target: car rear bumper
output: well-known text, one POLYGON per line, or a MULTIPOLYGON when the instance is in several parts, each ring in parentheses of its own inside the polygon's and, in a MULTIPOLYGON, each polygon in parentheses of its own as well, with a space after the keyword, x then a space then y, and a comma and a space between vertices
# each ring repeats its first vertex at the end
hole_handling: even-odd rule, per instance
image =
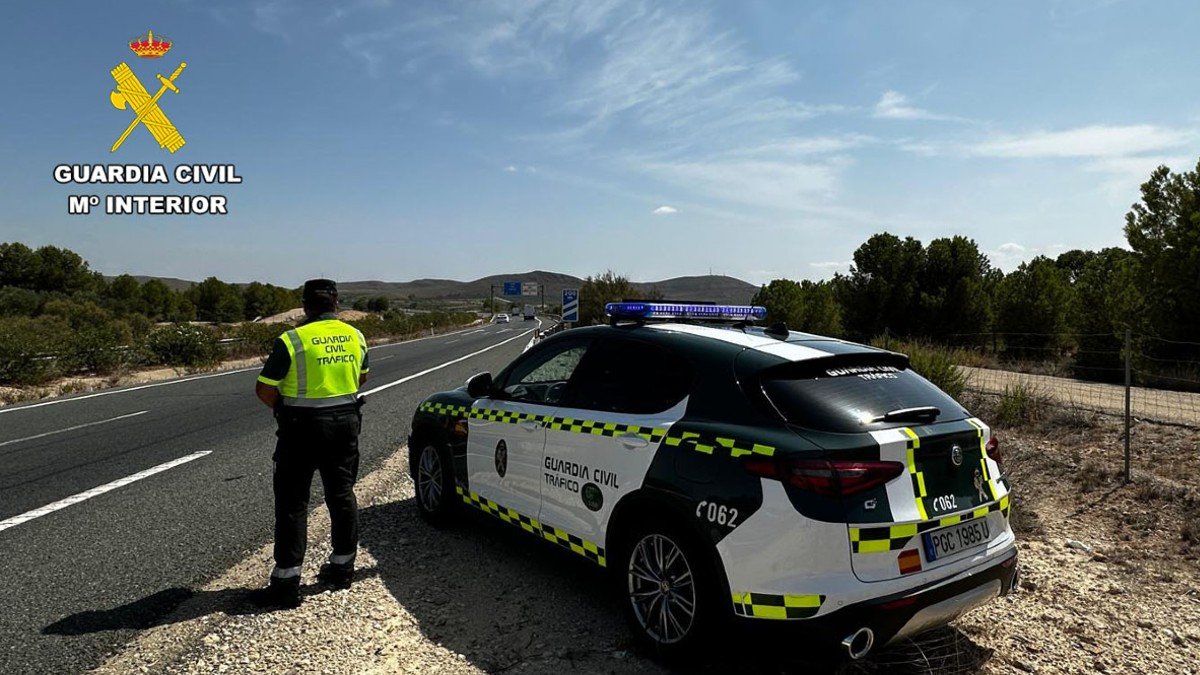
MULTIPOLYGON (((849 655, 841 643, 865 628, 871 632, 872 652, 889 643, 947 624, 968 611, 1014 591, 1019 581, 1016 547, 1001 558, 951 577, 899 593, 850 605, 827 614, 804 620, 775 621, 735 617, 741 627, 749 631, 754 641, 761 638, 788 640, 800 639, 819 653, 849 655)), ((861 647, 864 636, 860 636, 857 647, 861 647)))

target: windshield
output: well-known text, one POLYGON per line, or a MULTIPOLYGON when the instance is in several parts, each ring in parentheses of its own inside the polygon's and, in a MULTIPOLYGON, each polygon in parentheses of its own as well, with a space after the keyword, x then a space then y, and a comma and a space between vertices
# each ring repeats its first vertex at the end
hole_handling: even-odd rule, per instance
POLYGON ((762 388, 767 397, 791 424, 814 430, 847 433, 916 425, 920 422, 942 422, 966 419, 967 413, 960 404, 913 371, 885 365, 833 368, 803 377, 780 374, 774 377, 769 373, 762 379, 762 388), (891 422, 874 421, 890 412, 930 406, 938 410, 937 418, 908 419, 891 422))

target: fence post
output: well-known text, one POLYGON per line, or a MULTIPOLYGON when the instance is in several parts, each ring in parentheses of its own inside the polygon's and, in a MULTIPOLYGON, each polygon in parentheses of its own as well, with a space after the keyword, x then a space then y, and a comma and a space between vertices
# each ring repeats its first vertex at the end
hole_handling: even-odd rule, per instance
POLYGON ((1125 430, 1124 445, 1124 482, 1127 484, 1131 482, 1131 333, 1127 328, 1125 332, 1124 345, 1125 397, 1125 411, 1124 426, 1125 430))

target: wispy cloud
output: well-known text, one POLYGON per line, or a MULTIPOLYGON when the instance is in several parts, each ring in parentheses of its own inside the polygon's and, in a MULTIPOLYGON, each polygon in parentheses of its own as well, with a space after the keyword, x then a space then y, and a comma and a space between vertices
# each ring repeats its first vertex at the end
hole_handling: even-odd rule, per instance
POLYGON ((702 194, 725 202, 770 209, 792 209, 823 204, 837 191, 838 177, 848 160, 834 158, 826 161, 808 163, 775 161, 726 159, 662 162, 655 162, 644 165, 644 170, 654 176, 698 194, 702 194))
POLYGON ((509 165, 504 168, 505 171, 510 173, 514 173, 518 172, 518 168, 514 165, 509 165))
POLYGON ((663 205, 654 209, 652 213, 656 215, 669 215, 677 213, 678 209, 668 205, 663 205))
POLYGON ((1200 143, 1200 129, 1142 125, 1092 125, 1056 130, 1037 130, 1021 133, 992 134, 982 138, 960 138, 956 140, 917 140, 907 139, 897 142, 897 147, 913 153, 931 157, 948 156, 1025 160, 1079 160, 1081 170, 1108 176, 1100 185, 1116 199, 1127 200, 1132 188, 1143 182, 1156 167, 1164 164, 1174 169, 1190 168, 1200 143))
POLYGON ((908 97, 897 91, 887 89, 873 107, 873 117, 883 119, 910 120, 966 121, 961 118, 953 116, 934 113, 912 105, 908 97))
POLYGON ((1023 158, 1046 157, 1076 157, 1099 158, 1122 157, 1177 148, 1197 141, 1200 137, 1195 130, 1177 129, 1148 125, 1113 126, 1093 125, 1057 131, 1036 131, 1023 134, 1002 135, 974 144, 968 148, 969 153, 979 156, 1023 158))
POLYGON ((1040 255, 1047 256, 1053 258, 1069 248, 1063 244, 1054 244, 1046 246, 1028 246, 1013 242, 1007 242, 992 250, 984 251, 992 265, 1010 273, 1021 264, 1040 255))
POLYGON ((815 270, 817 278, 828 278, 838 273, 848 273, 849 269, 853 261, 822 261, 820 262, 813 262, 809 263, 809 267, 815 270))

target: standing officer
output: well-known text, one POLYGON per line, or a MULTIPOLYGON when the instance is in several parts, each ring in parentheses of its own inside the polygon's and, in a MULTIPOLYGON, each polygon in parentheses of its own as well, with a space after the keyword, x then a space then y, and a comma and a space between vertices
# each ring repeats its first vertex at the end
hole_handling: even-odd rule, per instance
POLYGON ((257 380, 256 395, 273 410, 278 424, 273 481, 275 512, 274 566, 268 587, 259 591, 255 599, 261 605, 293 607, 300 605, 300 573, 307 543, 307 515, 313 471, 319 471, 331 520, 332 553, 317 578, 342 589, 350 587, 358 541, 358 512, 354 490, 359 464, 358 437, 361 427, 361 399, 356 395, 368 374, 367 343, 359 330, 336 319, 338 296, 334 281, 315 278, 304 283, 302 302, 307 321, 279 337, 257 380))

